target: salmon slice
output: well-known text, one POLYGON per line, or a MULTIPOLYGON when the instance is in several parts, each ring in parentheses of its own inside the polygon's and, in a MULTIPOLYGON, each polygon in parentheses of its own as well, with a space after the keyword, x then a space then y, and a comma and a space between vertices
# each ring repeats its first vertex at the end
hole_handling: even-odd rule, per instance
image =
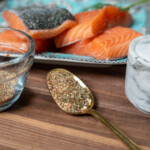
MULTIPOLYGON (((23 35, 22 35, 16 31, 8 30, 9 31, 5 31, 1 33, 0 34, 0 51, 7 52, 24 53, 25 53, 29 50, 30 46, 30 43, 27 37, 23 35)), ((34 40, 35 42, 35 52, 37 53, 49 51, 53 51, 55 48, 54 41, 53 39, 50 39, 46 40, 34 40)))
POLYGON ((44 40, 40 39, 42 40, 37 39, 33 40, 35 41, 35 51, 36 53, 40 53, 50 51, 55 51, 55 47, 54 40, 52 39, 48 39, 44 40))
POLYGON ((120 8, 113 6, 106 6, 101 9, 92 11, 84 12, 77 14, 74 16, 78 23, 77 25, 71 28, 59 35, 55 38, 55 43, 57 48, 63 47, 74 43, 81 40, 92 37, 98 34, 99 33, 101 33, 107 29, 111 27, 118 26, 118 25, 127 27, 131 25, 133 20, 132 21, 132 17, 128 12, 124 11, 121 11, 120 8))
POLYGON ((129 45, 132 40, 137 37, 141 36, 142 34, 138 32, 133 30, 130 28, 118 26, 119 27, 115 27, 111 28, 104 32, 95 36, 95 37, 83 40, 68 46, 64 47, 60 49, 61 52, 66 53, 72 54, 89 56, 93 57, 97 59, 104 60, 110 59, 110 60, 114 59, 118 59, 127 56, 128 52, 129 45))
POLYGON ((3 18, 4 18, 11 27, 12 28, 20 30, 25 32, 35 39, 49 39, 58 35, 67 29, 72 27, 76 25, 77 23, 71 13, 66 9, 61 8, 57 7, 37 6, 35 7, 31 6, 33 7, 22 7, 15 9, 7 10, 2 13, 3 18))
POLYGON ((23 53, 26 53, 28 50, 29 44, 29 40, 24 36, 20 34, 15 31, 7 30, 9 31, 5 31, 1 33, 0 34, 0 51, 7 52, 23 53))

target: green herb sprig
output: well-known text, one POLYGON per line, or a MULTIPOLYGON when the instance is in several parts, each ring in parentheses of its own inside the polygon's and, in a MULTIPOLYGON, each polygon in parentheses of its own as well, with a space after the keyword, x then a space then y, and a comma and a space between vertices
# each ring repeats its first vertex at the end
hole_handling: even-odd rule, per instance
MULTIPOLYGON (((113 6, 115 5, 101 3, 96 3, 98 4, 95 4, 89 7, 83 9, 82 12, 85 11, 93 10, 103 8, 105 6, 113 6)), ((130 8, 135 6, 149 1, 150 0, 141 0, 139 1, 134 3, 126 7, 118 7, 123 11, 128 11, 130 8)))

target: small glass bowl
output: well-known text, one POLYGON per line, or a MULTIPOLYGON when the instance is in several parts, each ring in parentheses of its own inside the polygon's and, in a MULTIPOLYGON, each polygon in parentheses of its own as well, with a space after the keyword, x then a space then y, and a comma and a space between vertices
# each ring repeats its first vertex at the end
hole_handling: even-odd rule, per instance
POLYGON ((25 83, 28 75, 29 70, 33 64, 35 51, 35 45, 34 41, 30 36, 25 33, 24 32, 9 28, 0 28, 0 111, 3 111, 7 109, 13 105, 19 98, 24 88, 25 83), (12 53, 9 52, 19 52, 23 53, 18 55, 20 56, 14 58, 12 53), (5 57, 8 56, 10 57, 5 57))

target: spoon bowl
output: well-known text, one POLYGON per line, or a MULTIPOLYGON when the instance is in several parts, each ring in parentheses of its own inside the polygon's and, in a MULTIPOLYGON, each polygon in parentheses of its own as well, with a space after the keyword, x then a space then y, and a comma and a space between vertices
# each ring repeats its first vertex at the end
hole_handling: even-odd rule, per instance
POLYGON ((76 76, 72 73, 64 69, 58 68, 50 71, 47 75, 47 85, 50 93, 52 97, 56 103, 61 109, 70 114, 76 115, 85 114, 89 114, 96 118, 96 119, 102 123, 117 137, 130 149, 133 150, 140 150, 139 146, 126 136, 123 132, 118 129, 111 123, 95 110, 93 109, 94 103, 94 98, 91 92, 87 86, 76 76))
POLYGON ((61 109, 70 114, 73 114, 78 115, 87 113, 88 110, 93 108, 94 104, 94 98, 91 92, 87 86, 76 76, 70 72, 64 69, 54 69, 50 71, 47 76, 47 84, 49 91, 51 94, 54 100, 61 109))

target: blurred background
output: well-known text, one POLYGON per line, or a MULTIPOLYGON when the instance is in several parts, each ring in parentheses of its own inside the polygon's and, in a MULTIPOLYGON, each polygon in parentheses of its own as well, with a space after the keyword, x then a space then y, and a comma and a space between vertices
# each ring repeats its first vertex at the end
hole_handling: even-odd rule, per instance
MULTIPOLYGON (((115 5, 119 6, 123 6, 123 7, 127 6, 132 3, 135 2, 140 1, 138 0, 0 0, 0 13, 5 10, 8 9, 20 7, 24 6, 41 5, 47 5, 52 6, 50 5, 56 4, 57 6, 67 8, 70 12, 74 14, 79 12, 84 8, 89 7, 92 5, 99 3, 103 3, 115 5)), ((147 28, 145 29, 143 28, 141 32, 144 33, 150 33, 150 13, 150 0, 144 4, 142 4, 139 6, 134 7, 134 9, 130 9, 131 12, 134 16, 132 17, 136 17, 136 14, 136 13, 140 13, 138 12, 140 11, 145 11, 139 8, 143 7, 146 11, 146 15, 147 28)), ((0 14, 0 26, 7 26, 7 24, 6 24, 0 14)), ((142 13, 144 13, 145 12, 141 12, 141 14, 142 15, 138 18, 142 20, 144 15, 142 13)), ((140 20, 139 21, 140 23, 140 20)))

